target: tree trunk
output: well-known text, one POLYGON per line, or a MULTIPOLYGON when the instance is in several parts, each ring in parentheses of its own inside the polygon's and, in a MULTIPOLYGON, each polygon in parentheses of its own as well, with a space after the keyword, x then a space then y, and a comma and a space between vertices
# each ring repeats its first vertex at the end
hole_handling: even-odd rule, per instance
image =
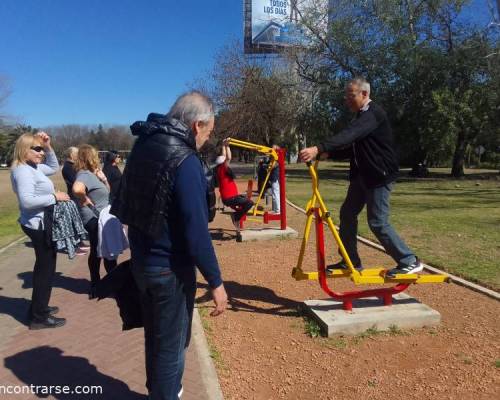
POLYGON ((454 154, 451 175, 456 178, 464 177, 464 163, 467 144, 465 137, 465 134, 462 130, 458 135, 454 154))
POLYGON ((471 158, 472 150, 472 146, 467 146, 467 150, 468 156, 467 155, 468 160, 467 164, 467 168, 470 168, 471 164, 471 158))

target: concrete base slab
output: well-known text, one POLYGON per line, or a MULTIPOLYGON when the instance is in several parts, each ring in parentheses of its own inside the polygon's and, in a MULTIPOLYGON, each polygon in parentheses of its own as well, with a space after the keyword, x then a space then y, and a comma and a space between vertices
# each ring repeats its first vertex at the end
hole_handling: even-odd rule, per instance
POLYGON ((392 325, 398 328, 420 328, 426 326, 434 326, 439 325, 441 318, 440 313, 405 293, 400 293, 393 296, 393 306, 384 306, 381 299, 375 297, 353 300, 353 312, 347 312, 342 309, 342 302, 331 299, 325 300, 309 300, 304 302, 306 309, 319 324, 323 332, 329 337, 338 334, 353 335, 361 333, 372 327, 378 330, 389 330, 392 325))
POLYGON ((272 227, 264 227, 262 228, 253 228, 245 229, 239 232, 237 236, 237 241, 240 242, 252 241, 271 240, 276 239, 295 238, 299 237, 297 231, 289 227, 284 230, 278 228, 272 227))

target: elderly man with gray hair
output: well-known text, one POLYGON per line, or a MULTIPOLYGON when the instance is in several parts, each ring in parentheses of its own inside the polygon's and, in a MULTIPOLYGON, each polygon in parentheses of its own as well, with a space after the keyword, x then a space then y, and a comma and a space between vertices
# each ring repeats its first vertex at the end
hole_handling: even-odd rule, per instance
POLYGON ((208 228, 207 181, 202 163, 198 156, 198 151, 208 139, 214 127, 214 109, 212 101, 200 92, 192 91, 179 97, 167 115, 151 113, 145 121, 135 122, 130 129, 137 139, 127 161, 118 193, 111 210, 123 223, 128 224, 133 274, 140 291, 145 332, 145 342, 147 386, 150 399, 179 399, 182 392, 181 382, 184 368, 185 350, 189 343, 196 287, 196 266, 209 284, 215 305, 212 316, 220 315, 226 308, 227 298, 208 228))
MULTIPOLYGON (((346 198, 340 210, 340 236, 351 261, 358 270, 363 269, 357 248, 357 239, 358 215, 366 204, 368 223, 370 228, 387 252, 397 263, 396 267, 387 272, 390 277, 399 274, 409 274, 422 271, 424 266, 398 235, 389 222, 390 193, 398 174, 398 165, 394 148, 392 132, 388 117, 382 107, 370 99, 370 85, 363 77, 357 77, 348 82, 345 91, 345 101, 349 109, 357 115, 347 128, 316 146, 303 149, 300 153, 301 159, 307 162, 313 160, 318 154, 331 156, 337 158, 350 157, 350 183, 346 198)), ((327 267, 328 272, 334 269, 346 269, 345 260, 327 267)))

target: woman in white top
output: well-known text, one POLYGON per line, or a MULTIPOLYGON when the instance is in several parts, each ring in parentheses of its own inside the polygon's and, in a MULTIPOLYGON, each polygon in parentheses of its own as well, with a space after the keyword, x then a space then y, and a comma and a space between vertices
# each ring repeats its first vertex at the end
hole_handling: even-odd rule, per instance
POLYGON ((54 328, 64 325, 66 320, 52 316, 58 311, 58 307, 49 307, 49 303, 56 266, 56 250, 52 245, 51 237, 47 241, 44 226, 45 208, 54 204, 59 201, 68 201, 69 197, 65 192, 55 192, 53 183, 47 176, 52 175, 58 171, 59 165, 55 154, 51 147, 50 138, 44 131, 35 135, 28 133, 19 136, 15 146, 11 174, 12 187, 18 198, 20 213, 19 221, 22 229, 31 240, 34 248, 36 259, 33 272, 33 285, 32 300, 30 308, 30 329, 54 328))

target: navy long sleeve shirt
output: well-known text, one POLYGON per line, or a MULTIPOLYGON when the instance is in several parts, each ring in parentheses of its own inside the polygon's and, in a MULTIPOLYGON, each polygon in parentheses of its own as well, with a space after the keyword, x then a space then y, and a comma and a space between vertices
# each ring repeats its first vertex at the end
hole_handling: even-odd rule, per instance
POLYGON ((158 239, 151 239, 132 227, 129 228, 129 235, 132 257, 136 261, 146 266, 159 266, 174 269, 197 266, 210 287, 217 288, 222 282, 220 270, 208 229, 208 212, 206 196, 207 184, 201 163, 197 156, 191 155, 183 161, 176 171, 173 194, 174 198, 171 211, 162 234, 158 239))

